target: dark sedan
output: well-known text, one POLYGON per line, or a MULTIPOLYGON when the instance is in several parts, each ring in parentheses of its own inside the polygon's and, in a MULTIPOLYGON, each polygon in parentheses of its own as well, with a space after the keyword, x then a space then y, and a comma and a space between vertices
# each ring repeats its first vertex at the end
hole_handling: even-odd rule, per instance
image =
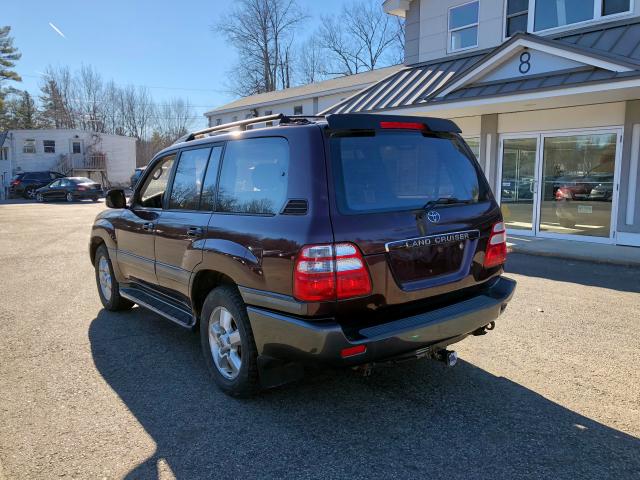
POLYGON ((81 177, 66 177, 55 181, 46 186, 36 190, 36 201, 41 202, 49 200, 65 200, 69 203, 77 200, 90 199, 96 202, 103 194, 102 186, 89 178, 81 177))

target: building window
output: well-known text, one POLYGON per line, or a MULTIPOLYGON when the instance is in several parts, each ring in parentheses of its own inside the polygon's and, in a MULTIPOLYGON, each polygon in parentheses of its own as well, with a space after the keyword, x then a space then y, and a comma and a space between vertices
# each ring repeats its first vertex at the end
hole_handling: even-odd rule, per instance
POLYGON ((478 31, 479 1, 474 1, 450 9, 448 22, 449 36, 449 51, 456 51, 476 47, 478 40, 478 31))
POLYGON ((0 149, 0 160, 8 160, 8 147, 3 147, 1 148, 0 149))
POLYGON ((303 113, 303 106, 301 105, 297 105, 299 106, 294 106, 294 115, 302 115, 303 113))
POLYGON ((55 153, 55 141, 51 140, 44 140, 43 143, 44 153, 55 153))
POLYGON ((81 142, 79 141, 73 141, 72 144, 72 153, 75 154, 81 154, 81 142))
POLYGON ((506 7, 506 14, 505 37, 508 38, 518 33, 522 33, 527 32, 528 20, 528 14, 529 0, 507 0, 506 7))
POLYGON ((265 116, 272 115, 272 110, 265 110, 264 114, 265 116))
POLYGON ((23 149, 23 153, 28 154, 35 154, 36 152, 36 143, 35 139, 26 139, 24 140, 23 149))
POLYGON ((628 12, 630 11, 630 0, 535 0, 534 31, 540 31, 602 18, 606 16, 628 12))
POLYGON ((238 117, 237 116, 233 116, 232 118, 232 122, 236 122, 238 121, 238 117))
POLYGON ((219 118, 215 120, 215 125, 217 126, 221 125, 222 122, 220 118, 219 118))

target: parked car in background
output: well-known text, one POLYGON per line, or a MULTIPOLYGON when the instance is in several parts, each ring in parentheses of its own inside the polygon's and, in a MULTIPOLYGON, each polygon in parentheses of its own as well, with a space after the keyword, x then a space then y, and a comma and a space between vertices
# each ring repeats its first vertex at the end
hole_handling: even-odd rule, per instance
POLYGON ((278 120, 280 125, 230 133, 224 125, 191 134, 156 155, 136 186, 130 203, 122 190, 110 190, 105 197, 109 209, 100 213, 93 226, 89 248, 102 305, 109 310, 125 310, 137 303, 186 328, 200 328, 203 355, 212 378, 224 392, 234 395, 249 395, 261 387, 278 385, 300 376, 304 365, 333 365, 370 370, 372 363, 428 357, 453 365, 458 357, 446 348, 470 335, 481 336, 491 330, 513 295, 516 282, 502 276, 507 251, 505 227, 499 207, 477 161, 454 123, 443 119, 360 114, 341 114, 306 119, 274 115, 245 121, 242 125, 278 120))
POLYGON ((96 202, 103 194, 102 186, 89 178, 83 177, 65 177, 54 181, 47 185, 36 190, 36 201, 41 202, 52 200, 65 200, 69 203, 77 200, 90 199, 96 202))
POLYGON ((139 167, 135 169, 134 173, 131 177, 131 188, 134 189, 139 179, 145 171, 146 167, 139 167))
POLYGON ((64 175, 58 172, 50 171, 35 171, 33 172, 23 172, 16 175, 11 182, 9 191, 11 196, 22 196, 25 198, 35 198, 36 194, 36 190, 51 183, 54 180, 65 177, 64 175))

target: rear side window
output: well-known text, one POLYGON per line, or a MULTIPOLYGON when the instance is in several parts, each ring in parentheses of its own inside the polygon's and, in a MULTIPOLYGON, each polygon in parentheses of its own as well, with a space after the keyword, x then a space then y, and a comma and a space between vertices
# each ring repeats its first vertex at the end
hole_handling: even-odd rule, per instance
POLYGON ((222 212, 257 214, 275 214, 283 207, 287 194, 288 173, 289 165, 289 145, 287 139, 280 137, 248 139, 231 141, 227 143, 222 166, 216 210, 222 212))
POLYGON ((331 143, 338 210, 344 214, 351 214, 422 209, 427 202, 444 198, 471 203, 485 200, 487 194, 479 180, 477 171, 462 142, 454 135, 424 135, 419 132, 379 132, 354 136, 332 136, 331 143))
POLYGON ((211 148, 202 148, 191 150, 183 151, 180 156, 175 174, 168 207, 170 209, 175 209, 198 210, 200 202, 200 195, 202 188, 202 183, 208 160, 211 148))

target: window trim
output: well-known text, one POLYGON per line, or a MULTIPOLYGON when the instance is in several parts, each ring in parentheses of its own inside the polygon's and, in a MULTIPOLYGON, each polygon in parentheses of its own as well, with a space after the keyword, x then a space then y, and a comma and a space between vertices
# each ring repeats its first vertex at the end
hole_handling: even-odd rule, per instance
POLYGON ((508 7, 509 0, 505 0, 503 7, 503 42, 511 38, 511 36, 507 36, 508 32, 507 26, 508 22, 508 19, 527 13, 528 17, 527 18, 527 23, 526 32, 530 32, 530 27, 529 22, 530 18, 531 6, 532 1, 536 0, 527 0, 527 10, 516 13, 515 14, 507 15, 508 7))
POLYGON ((449 7, 447 11, 447 53, 455 53, 470 50, 478 47, 479 43, 480 27, 479 17, 480 13, 480 0, 472 0, 465 3, 449 7), (451 14, 452 10, 469 5, 474 3, 478 3, 478 18, 476 22, 452 29, 450 27, 451 14), (472 46, 455 49, 452 48, 452 33, 467 29, 476 27, 477 31, 475 44, 472 46))
POLYGON ((23 140, 23 144, 22 153, 25 154, 32 155, 37 153, 37 143, 36 139, 30 138, 26 138, 23 140), (26 146, 27 142, 32 142, 33 151, 26 151, 26 146))
MULTIPOLYGON (((635 8, 635 0, 629 0, 629 10, 614 14, 606 15, 602 15, 602 9, 604 0, 592 0, 594 18, 582 21, 535 31, 535 16, 536 0, 529 0, 529 15, 527 29, 527 33, 541 34, 554 33, 573 29, 577 27, 587 26, 627 17, 633 15, 635 8)), ((506 35, 506 17, 504 22, 506 35)))
POLYGON ((42 140, 43 144, 43 153, 48 154, 55 154, 56 152, 56 141, 54 140, 42 140), (53 145, 53 151, 47 151, 47 147, 46 143, 50 141, 53 145))

